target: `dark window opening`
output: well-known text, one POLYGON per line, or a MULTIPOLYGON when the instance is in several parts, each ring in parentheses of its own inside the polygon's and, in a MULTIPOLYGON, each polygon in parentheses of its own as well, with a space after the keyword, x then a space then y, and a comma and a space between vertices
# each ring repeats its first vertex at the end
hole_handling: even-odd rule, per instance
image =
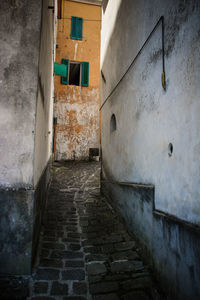
POLYGON ((80 84, 80 63, 71 63, 70 61, 69 77, 69 85, 75 85, 79 86, 80 84))
POLYGON ((61 19, 62 17, 62 0, 57 0, 57 15, 58 19, 61 19))

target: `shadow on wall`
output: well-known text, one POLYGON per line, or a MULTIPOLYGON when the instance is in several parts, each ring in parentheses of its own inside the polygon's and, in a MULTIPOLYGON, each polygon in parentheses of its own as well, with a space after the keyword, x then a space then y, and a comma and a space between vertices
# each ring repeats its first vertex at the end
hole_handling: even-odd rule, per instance
POLYGON ((105 13, 109 0, 104 0, 103 3, 102 8, 103 6, 103 10, 105 13))
MULTIPOLYGON (((103 148, 103 163, 102 192, 106 195, 112 205, 121 213, 131 232, 137 236, 146 250, 149 257, 156 272, 158 280, 162 283, 163 288, 172 299, 181 300, 200 300, 200 228, 176 218, 155 210, 154 197, 154 186, 140 185, 134 183, 124 184, 115 181, 115 168, 113 161, 109 161, 106 149, 103 148)), ((131 48, 133 45, 132 39, 129 44, 124 42, 128 32, 124 31, 129 26, 128 19, 123 16, 125 11, 129 17, 128 5, 131 1, 121 1, 109 42, 106 46, 102 63, 102 72, 105 79, 102 80, 102 88, 103 102, 110 93, 128 65, 127 48, 122 49, 122 45, 126 45, 131 48), (116 39, 120 32, 122 39, 116 39)), ((188 13, 187 9, 180 11, 182 5, 183 9, 185 2, 180 0, 176 3, 176 7, 171 11, 165 4, 167 21, 165 31, 166 44, 165 45, 165 53, 167 58, 171 57, 175 46, 175 42, 179 37, 181 26, 187 18, 188 13)), ((116 107, 121 99, 115 97, 107 99, 109 100, 102 110, 102 125, 108 115, 112 116, 112 109, 116 107)), ((138 18, 144 26, 144 30, 139 36, 144 37, 147 32, 151 30, 148 26, 153 22, 153 18, 146 25, 141 15, 138 18)), ((153 14, 153 5, 148 16, 153 15, 156 24, 163 11, 159 15, 159 10, 153 14)), ((172 143, 168 143, 168 156, 171 157, 174 152, 174 148, 172 143)), ((154 64, 160 56, 160 51, 148 59, 154 64)), ((142 3, 139 1, 132 1, 136 3, 135 11, 141 11, 142 3)), ((121 166, 125 168, 120 160, 124 157, 121 152, 118 161, 121 166)), ((115 156, 116 150, 113 148, 112 156, 115 156)), ((103 9, 105 13, 108 2, 106 0, 106 5, 103 9)), ((103 131, 102 137, 105 138, 106 134, 103 131)), ((123 113, 120 109, 120 119, 123 113)), ((118 117, 118 119, 119 129, 121 125, 118 117)), ((138 47, 142 46, 136 41, 138 47)), ((110 127, 112 133, 112 122, 110 127)), ((116 89, 121 89, 119 85, 116 89)), ((171 0, 168 3, 172 4, 171 0)), ((130 161, 126 163, 129 165, 130 161)))
POLYGON ((105 172, 105 168, 103 168, 102 175, 101 190, 112 206, 114 206, 123 217, 130 231, 137 238, 150 262, 151 266, 156 272, 157 279, 161 284, 163 290, 171 299, 178 300, 200 300, 200 294, 200 229, 177 219, 156 211, 154 207, 154 186, 140 184, 115 182, 112 178, 107 176, 105 172))

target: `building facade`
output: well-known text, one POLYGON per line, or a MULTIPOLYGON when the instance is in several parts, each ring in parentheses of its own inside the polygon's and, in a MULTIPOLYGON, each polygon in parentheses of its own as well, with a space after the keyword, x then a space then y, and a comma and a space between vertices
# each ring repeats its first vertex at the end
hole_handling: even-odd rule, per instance
POLYGON ((75 1, 63 0, 58 3, 59 9, 59 16, 57 29, 56 62, 66 64, 67 66, 67 77, 55 76, 55 81, 54 126, 54 151, 56 160, 84 160, 89 158, 90 148, 99 148, 99 110, 100 78, 100 40, 101 18, 101 7, 98 5, 93 5, 80 2, 90 2, 88 1, 75 1))
POLYGON ((199 120, 200 110, 200 91, 199 87, 200 77, 200 17, 200 2, 196 0, 188 1, 172 1, 109 0, 104 2, 102 21, 101 69, 102 77, 101 82, 102 86, 101 97, 103 179, 102 184, 104 193, 108 196, 111 202, 122 214, 132 232, 137 235, 150 257, 165 290, 168 294, 176 299, 200 299, 200 206, 199 202, 200 196, 199 182, 200 178, 200 162, 199 158, 200 148, 199 120))

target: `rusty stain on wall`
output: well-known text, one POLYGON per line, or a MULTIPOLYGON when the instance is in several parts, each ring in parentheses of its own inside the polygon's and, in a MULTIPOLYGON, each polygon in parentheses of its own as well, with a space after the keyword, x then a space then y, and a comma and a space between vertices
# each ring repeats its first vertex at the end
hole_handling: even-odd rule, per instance
POLYGON ((85 160, 89 158, 89 148, 98 148, 100 136, 99 132, 100 128, 99 123, 99 100, 100 82, 100 40, 101 18, 101 8, 98 6, 68 1, 62 1, 62 18, 58 19, 57 34, 57 43, 58 47, 56 53, 56 61, 61 63, 62 57, 71 61, 82 62, 86 61, 89 62, 89 86, 85 87, 72 85, 62 85, 60 76, 55 76, 55 92, 54 115, 57 119, 56 129, 55 156, 55 160, 85 160), (83 40, 73 40, 70 38, 71 26, 71 16, 83 17, 83 40))

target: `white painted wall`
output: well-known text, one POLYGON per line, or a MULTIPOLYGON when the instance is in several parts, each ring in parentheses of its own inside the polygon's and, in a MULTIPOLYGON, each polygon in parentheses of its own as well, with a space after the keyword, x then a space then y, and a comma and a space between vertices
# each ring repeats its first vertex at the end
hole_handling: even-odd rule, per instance
POLYGON ((55 42, 56 38, 55 33, 56 31, 57 1, 45 0, 43 4, 42 28, 41 35, 40 53, 39 70, 38 91, 37 104, 36 118, 35 133, 35 144, 34 167, 34 185, 36 185, 48 162, 51 156, 52 150, 52 138, 53 130, 52 126, 53 118, 53 93, 54 89, 53 74, 53 68, 55 49, 55 42), (52 9, 48 9, 48 6, 52 6, 53 1, 55 9, 53 14, 52 9))
POLYGON ((128 0, 122 1, 110 0, 105 11, 102 15, 102 35, 101 68, 106 79, 106 84, 102 79, 102 103, 118 82, 143 44, 160 17, 164 14, 165 22, 165 60, 167 88, 166 92, 162 89, 161 82, 162 65, 161 52, 161 26, 159 26, 137 60, 102 109, 102 138, 103 166, 108 175, 118 181, 125 181, 155 184, 155 208, 187 221, 200 225, 200 191, 199 187, 200 181, 200 136, 199 132, 200 124, 200 90, 199 86, 200 78, 200 21, 199 17, 200 9, 200 2, 196 0, 189 1, 157 0, 148 1, 140 0, 128 0), (110 120, 112 113, 115 113, 117 121, 117 130, 110 134, 110 120), (172 157, 168 156, 168 143, 173 143, 174 149, 172 157))

